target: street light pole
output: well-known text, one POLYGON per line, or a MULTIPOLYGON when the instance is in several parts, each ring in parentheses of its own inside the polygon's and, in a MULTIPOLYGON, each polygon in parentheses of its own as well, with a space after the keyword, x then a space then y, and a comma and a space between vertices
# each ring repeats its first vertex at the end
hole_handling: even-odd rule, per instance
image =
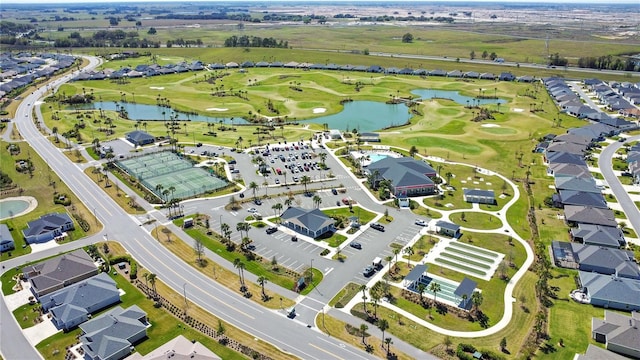
POLYGON ((311 274, 310 276, 312 281, 313 281, 313 260, 314 260, 312 257, 311 262, 311 271, 310 275, 311 274))
POLYGON ((183 285, 183 295, 185 303, 185 314, 186 314, 188 306, 186 294, 186 281, 183 285))
POLYGON ((222 215, 219 216, 220 222, 220 235, 223 236, 224 236, 222 233, 222 215))

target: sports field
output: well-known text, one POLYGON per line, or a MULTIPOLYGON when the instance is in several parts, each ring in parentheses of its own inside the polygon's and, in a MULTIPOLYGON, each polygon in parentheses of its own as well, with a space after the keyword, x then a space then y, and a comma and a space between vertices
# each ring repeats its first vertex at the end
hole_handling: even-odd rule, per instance
POLYGON ((145 155, 124 160, 117 162, 117 166, 138 179, 146 188, 154 193, 159 197, 166 200, 175 198, 177 199, 193 197, 206 192, 216 190, 224 187, 228 184, 226 180, 221 179, 201 168, 193 167, 191 163, 172 152, 164 151, 145 155))

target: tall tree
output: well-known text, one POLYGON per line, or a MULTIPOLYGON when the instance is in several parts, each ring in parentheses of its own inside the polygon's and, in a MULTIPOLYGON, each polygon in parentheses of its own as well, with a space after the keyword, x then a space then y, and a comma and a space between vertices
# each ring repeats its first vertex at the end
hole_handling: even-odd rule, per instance
POLYGON ((361 324, 360 327, 360 329, 362 337, 362 343, 366 345, 365 337, 366 335, 366 331, 368 330, 368 326, 365 324, 361 324))
POLYGON ((381 336, 382 342, 384 342, 385 336, 384 337, 385 332, 389 327, 389 322, 385 319, 382 319, 378 320, 378 328, 381 330, 382 334, 382 338, 381 336))

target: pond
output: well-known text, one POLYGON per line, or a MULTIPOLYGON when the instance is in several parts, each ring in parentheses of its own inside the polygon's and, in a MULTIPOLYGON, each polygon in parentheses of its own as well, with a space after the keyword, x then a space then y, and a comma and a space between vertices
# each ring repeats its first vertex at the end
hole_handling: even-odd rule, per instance
MULTIPOLYGON (((212 117, 195 114, 189 114, 182 112, 176 112, 168 108, 155 105, 140 104, 134 103, 119 103, 108 101, 98 102, 88 104, 84 104, 79 108, 87 110, 92 109, 98 110, 99 109, 113 111, 117 111, 120 106, 127 111, 129 119, 136 121, 138 120, 145 121, 160 121, 169 120, 172 114, 176 115, 178 121, 192 121, 217 123, 221 122, 231 124, 231 117, 212 117)), ((233 124, 247 124, 246 119, 233 117, 233 124)), ((220 111, 225 109, 216 109, 220 111)))
POLYGON ((472 97, 465 96, 456 91, 445 90, 429 89, 419 89, 411 91, 412 94, 419 96, 420 99, 433 99, 435 98, 448 99, 465 106, 472 105, 500 104, 506 103, 505 99, 480 99, 472 97))
MULTIPOLYGON (((31 202, 28 198, 18 198, 20 199, 12 198, 0 200, 0 220, 1 220, 21 215, 23 215, 30 206, 31 202)), ((34 197, 32 201, 36 201, 34 197)))

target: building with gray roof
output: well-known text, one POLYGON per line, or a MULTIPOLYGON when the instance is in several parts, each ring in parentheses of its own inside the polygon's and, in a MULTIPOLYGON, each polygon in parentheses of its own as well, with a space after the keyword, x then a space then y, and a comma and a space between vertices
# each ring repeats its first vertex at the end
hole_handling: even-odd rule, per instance
POLYGON ((574 360, 604 360, 602 359, 611 360, 628 360, 628 358, 623 356, 618 355, 610 351, 599 347, 589 343, 587 350, 584 354, 577 354, 574 360))
POLYGON ((566 205, 576 205, 589 206, 597 208, 608 208, 607 204, 602 194, 598 193, 581 191, 571 190, 560 190, 559 193, 552 195, 554 206, 560 208, 566 205))
POLYGON ((335 231, 335 221, 318 209, 306 209, 298 207, 289 207, 281 214, 282 224, 295 231, 304 235, 316 238, 326 233, 335 231))
POLYGON ((492 205, 496 203, 495 194, 493 190, 468 189, 464 188, 463 191, 463 195, 464 201, 471 203, 488 204, 492 205))
POLYGON ((85 355, 85 359, 94 360, 119 360, 127 356, 131 353, 132 346, 142 340, 146 337, 146 329, 149 325, 146 317, 146 313, 137 306, 135 305, 125 309, 119 306, 102 315, 80 325, 82 335, 80 338, 85 355))
POLYGON ((593 272, 605 275, 615 275, 616 277, 640 280, 640 269, 635 261, 633 252, 612 248, 557 241, 553 241, 552 244, 554 260, 555 264, 562 267, 576 268, 582 271, 589 272, 593 272))
POLYGON ((589 170, 587 166, 581 165, 570 164, 558 163, 548 165, 547 174, 551 175, 555 177, 565 177, 588 178, 592 178, 593 176, 589 170))
POLYGON ((377 174, 374 180, 376 188, 381 180, 388 180, 391 184, 391 190, 394 196, 398 197, 419 196, 433 194, 435 190, 435 184, 431 178, 436 176, 436 172, 430 165, 425 162, 408 157, 392 158, 394 157, 387 157, 369 164, 365 171, 370 176, 377 174))
POLYGON ((141 146, 154 143, 155 140, 153 136, 143 131, 137 130, 136 130, 126 134, 126 140, 130 142, 136 146, 141 146))
POLYGON ((452 237, 457 238, 461 235, 460 230, 460 226, 456 224, 449 222, 441 220, 439 220, 436 224, 436 231, 440 234, 446 235, 452 237))
POLYGON ((73 284, 98 274, 98 269, 93 260, 84 250, 79 249, 72 252, 61 255, 36 264, 25 266, 22 270, 25 277, 29 280, 33 294, 38 298, 54 291, 73 284))
POLYGON ((626 311, 640 311, 640 280, 616 277, 615 275, 604 275, 591 272, 579 271, 579 281, 583 291, 590 300, 590 304, 595 306, 626 311))
POLYGON ((116 303, 120 301, 120 294, 115 282, 107 273, 101 273, 93 277, 40 297, 41 306, 44 311, 50 311, 52 318, 54 324, 59 328, 67 331, 88 320, 89 315, 116 303))
POLYGON ((563 177, 556 177, 555 180, 555 186, 558 191, 563 190, 569 190, 601 194, 601 190, 597 186, 595 180, 592 178, 563 177))
POLYGON ((7 225, 5 224, 0 224, 0 252, 10 251, 11 250, 15 249, 15 243, 10 231, 7 225))
POLYGON ((126 359, 131 360, 164 360, 168 359, 175 360, 221 360, 221 358, 199 342, 191 341, 179 334, 178 336, 152 351, 143 356, 138 351, 126 359))
POLYGON ((590 224, 578 224, 578 226, 570 230, 570 235, 573 241, 580 242, 587 245, 593 245, 618 248, 627 244, 623 233, 619 227, 594 225, 590 224))
POLYGON ((62 236, 64 232, 72 230, 75 228, 72 220, 67 213, 51 213, 42 216, 38 219, 28 222, 27 228, 22 231, 25 240, 29 243, 40 243, 49 241, 59 236, 62 236))
POLYGON ((559 164, 559 163, 580 165, 587 166, 586 162, 583 156, 578 154, 574 154, 563 152, 553 152, 545 154, 545 159, 548 164, 559 164))
MULTIPOLYGON (((604 319, 592 318, 592 338, 599 343, 604 343, 607 350, 633 358, 640 359, 640 313, 634 311, 628 316, 610 311, 605 310, 604 319)), ((603 357, 599 359, 615 359, 610 357, 603 357)))
POLYGON ((567 205, 564 208, 566 222, 571 226, 577 224, 589 224, 605 226, 617 226, 617 224, 613 211, 609 209, 604 209, 585 206, 567 205))

